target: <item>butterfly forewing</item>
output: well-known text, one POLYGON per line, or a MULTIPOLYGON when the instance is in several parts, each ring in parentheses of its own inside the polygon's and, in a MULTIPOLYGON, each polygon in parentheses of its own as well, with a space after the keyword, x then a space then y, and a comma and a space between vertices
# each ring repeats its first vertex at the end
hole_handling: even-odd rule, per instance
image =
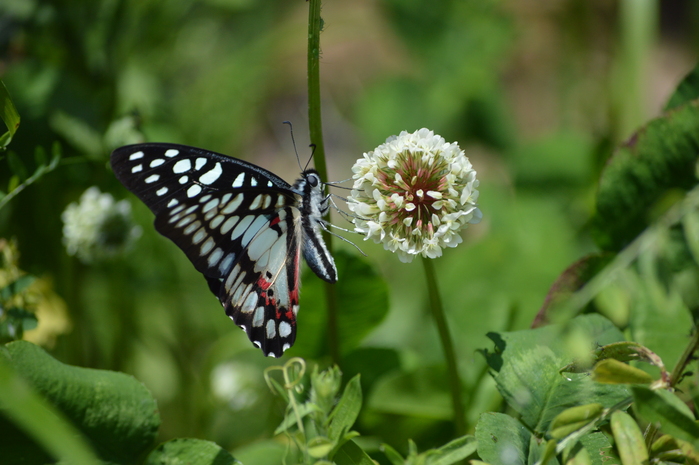
POLYGON ((117 178, 156 214, 155 226, 157 230, 177 244, 207 280, 212 291, 220 300, 229 316, 246 331, 251 341, 268 355, 278 356, 294 343, 298 305, 300 244, 320 241, 329 258, 324 258, 324 266, 331 265, 318 274, 324 279, 336 276, 332 258, 325 248, 315 225, 320 218, 313 218, 313 226, 308 226, 310 191, 296 189, 269 171, 237 159, 195 148, 172 144, 141 144, 117 149, 112 153, 112 166, 117 178))

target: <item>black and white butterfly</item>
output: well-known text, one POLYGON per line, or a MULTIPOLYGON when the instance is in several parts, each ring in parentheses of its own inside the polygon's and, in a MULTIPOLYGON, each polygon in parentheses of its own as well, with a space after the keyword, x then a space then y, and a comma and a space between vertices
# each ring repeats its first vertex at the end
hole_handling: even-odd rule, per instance
POLYGON ((146 143, 117 148, 111 155, 111 165, 118 180, 145 203, 155 213, 155 229, 182 249, 198 271, 204 275, 212 292, 217 296, 229 317, 246 332, 250 340, 268 356, 280 357, 284 351, 293 345, 296 335, 296 318, 299 307, 300 259, 302 254, 310 268, 323 280, 333 283, 338 280, 334 261, 321 236, 321 229, 325 229, 324 217, 330 209, 330 198, 326 195, 318 173, 312 169, 305 170, 293 186, 269 171, 241 160, 201 149, 176 144, 146 143))

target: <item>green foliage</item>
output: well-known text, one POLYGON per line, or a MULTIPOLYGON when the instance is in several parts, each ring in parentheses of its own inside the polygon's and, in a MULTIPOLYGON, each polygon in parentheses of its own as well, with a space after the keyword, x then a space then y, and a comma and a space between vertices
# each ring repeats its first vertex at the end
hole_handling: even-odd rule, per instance
MULTIPOLYGON (((39 347, 22 340, 6 345, 7 360, 15 371, 30 383, 33 389, 56 407, 68 419, 78 427, 103 460, 118 463, 131 463, 152 446, 160 423, 160 419, 155 401, 143 385, 130 376, 121 373, 68 366, 55 360, 39 347)), ((4 449, 9 448, 17 436, 3 435, 4 449)))
POLYGON ((0 118, 4 123, 8 130, 0 136, 0 149, 4 150, 8 146, 12 139, 20 124, 20 117, 12 101, 5 85, 1 80, 0 82, 0 118))
POLYGON ((241 464, 226 451, 214 443, 198 439, 186 438, 188 439, 176 439, 163 443, 150 453, 144 462, 144 465, 187 465, 191 464, 204 465, 232 465, 241 464))
MULTIPOLYGON (((351 162, 390 135, 426 126, 463 146, 478 172, 484 221, 464 234, 464 243, 435 262, 435 272, 457 358, 456 370, 445 369, 441 344, 429 315, 423 272, 352 236, 368 255, 361 259, 350 245, 333 241, 340 279, 335 288, 337 335, 328 332, 326 285, 304 269, 297 343, 289 354, 305 357, 315 371, 304 376, 287 368, 289 380, 269 380, 281 397, 266 392, 263 374, 275 361, 263 359, 229 320, 182 252, 154 232, 150 211, 134 202, 132 210, 144 233, 132 253, 113 263, 84 265, 68 258, 62 245, 61 212, 93 184, 120 199, 128 196, 107 168, 108 152, 119 145, 148 141, 180 142, 220 151, 258 163, 290 180, 298 168, 281 121, 292 118, 302 148, 307 70, 305 66, 307 4, 303 2, 228 0, 45 2, 13 0, 0 5, 6 28, 1 39, 0 117, 7 128, 0 140, 0 233, 22 251, 22 261, 4 262, 0 284, 0 337, 3 342, 47 330, 60 318, 64 329, 50 350, 63 364, 25 343, 8 344, 0 358, 0 395, 3 449, 37 462, 236 463, 228 451, 249 465, 303 462, 350 464, 447 464, 478 456, 476 463, 567 464, 698 463, 696 417, 696 317, 699 301, 699 196, 696 167, 699 142, 699 66, 671 94, 661 115, 647 112, 685 62, 659 66, 649 56, 695 56, 696 48, 678 26, 670 39, 653 43, 652 30, 665 35, 675 16, 696 23, 696 13, 662 6, 663 28, 647 3, 626 2, 611 16, 606 2, 562 1, 553 11, 539 2, 441 1, 325 2, 322 9, 317 96, 322 95, 329 179, 349 179, 351 162), (467 435, 456 439, 448 380, 455 370, 462 379, 467 435), (39 288, 49 287, 70 316, 39 312, 50 300, 39 288), (337 369, 322 370, 338 357, 345 379, 337 369), (629 138, 628 128, 649 121, 629 138), (154 449, 156 429, 164 443, 154 449), (155 398, 164 421, 155 418, 155 398)), ((316 142, 321 121, 312 120, 316 142)))

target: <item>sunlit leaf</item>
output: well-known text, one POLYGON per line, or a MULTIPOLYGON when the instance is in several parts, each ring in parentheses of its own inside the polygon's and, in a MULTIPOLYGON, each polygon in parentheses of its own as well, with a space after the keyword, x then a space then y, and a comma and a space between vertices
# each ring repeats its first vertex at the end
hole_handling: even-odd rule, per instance
POLYGON ((0 119, 2 119, 8 131, 0 136, 0 149, 4 149, 10 142, 20 124, 20 118, 18 113, 3 82, 0 80, 0 119))
POLYGON ((635 133, 628 141, 618 148, 608 161, 600 179, 597 196, 597 211, 592 223, 594 236, 599 246, 606 250, 620 250, 649 225, 652 207, 671 189, 688 190, 697 183, 695 167, 699 153, 696 148, 699 144, 699 101, 692 101, 652 121, 635 133))
POLYGON ((156 436, 160 420, 155 400, 143 385, 130 376, 122 373, 83 368, 66 365, 54 359, 38 346, 24 341, 17 341, 7 345, 9 359, 14 369, 30 382, 33 388, 55 406, 79 428, 102 458, 117 463, 133 463, 136 458, 152 446, 156 436))
MULTIPOLYGON (((521 415, 521 421, 537 432, 544 433, 555 416, 570 407, 597 402, 608 408, 630 396, 625 386, 599 384, 592 381, 587 374, 573 373, 561 373, 560 370, 572 361, 572 355, 562 336, 563 326, 553 325, 541 328, 514 332, 489 334, 496 346, 496 352, 485 354, 498 388, 508 404, 521 415)), ((609 321, 598 315, 591 314, 575 318, 565 327, 566 331, 577 331, 587 339, 586 346, 590 347, 623 340, 623 336, 609 321)))
POLYGON ((630 415, 621 411, 615 411, 611 417, 611 426, 617 450, 618 451, 623 465, 634 465, 648 463, 648 456, 643 435, 638 425, 630 415))
POLYGON ((488 463, 497 464, 505 463, 512 464, 527 464, 531 434, 527 428, 516 419, 506 414, 490 412, 481 414, 476 429, 475 436, 477 440, 477 449, 479 457, 488 463))
POLYGON ((46 463, 50 461, 50 456, 78 464, 98 464, 99 462, 85 439, 62 412, 41 396, 13 369, 10 351, 0 346, 0 409, 3 413, 0 417, 0 449, 5 463, 46 463))
POLYGON ((224 449, 212 442, 199 439, 189 438, 183 439, 174 439, 159 445, 156 449, 149 454, 143 465, 229 465, 242 464, 231 455, 224 449))
POLYGON ((665 111, 668 111, 693 100, 699 98, 699 65, 698 65, 686 75, 668 101, 665 107, 665 111))
POLYGON ((653 390, 640 386, 633 386, 632 391, 634 398, 634 410, 647 421, 658 424, 662 431, 675 437, 693 443, 695 447, 699 445, 699 426, 695 421, 692 413, 683 402, 672 393, 664 390, 653 390))
POLYGON ((333 457, 333 462, 338 465, 375 465, 375 463, 355 442, 350 440, 351 441, 346 442, 333 457))
POLYGON ((360 382, 360 375, 357 375, 348 382, 341 397, 336 406, 332 410, 328 432, 329 436, 332 441, 339 441, 346 432, 350 430, 356 419, 359 414, 362 404, 362 394, 360 382))

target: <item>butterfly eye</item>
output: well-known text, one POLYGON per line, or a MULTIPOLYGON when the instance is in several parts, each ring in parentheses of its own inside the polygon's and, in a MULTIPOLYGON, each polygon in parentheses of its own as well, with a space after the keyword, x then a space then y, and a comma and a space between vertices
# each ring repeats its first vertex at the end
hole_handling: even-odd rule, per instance
POLYGON ((309 174, 307 180, 311 187, 317 187, 320 181, 319 177, 315 174, 309 174))

